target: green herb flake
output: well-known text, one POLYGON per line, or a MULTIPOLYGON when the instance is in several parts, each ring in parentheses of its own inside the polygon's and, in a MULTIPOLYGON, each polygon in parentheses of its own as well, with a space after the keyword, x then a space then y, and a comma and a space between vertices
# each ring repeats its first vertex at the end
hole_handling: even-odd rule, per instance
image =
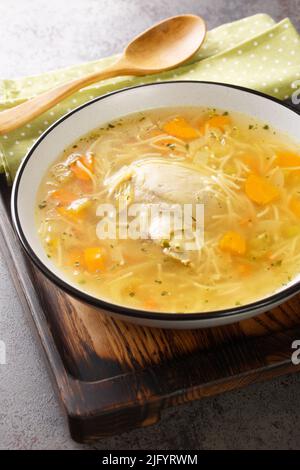
POLYGON ((39 209, 43 209, 47 206, 47 202, 45 201, 43 201, 38 205, 39 209))
POLYGON ((271 262, 271 266, 276 267, 278 267, 282 265, 282 260, 278 260, 274 261, 272 264, 271 262))

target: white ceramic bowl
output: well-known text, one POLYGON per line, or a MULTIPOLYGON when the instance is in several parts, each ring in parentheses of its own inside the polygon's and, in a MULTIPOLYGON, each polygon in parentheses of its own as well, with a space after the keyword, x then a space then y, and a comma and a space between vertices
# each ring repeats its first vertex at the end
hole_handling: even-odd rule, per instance
POLYGON ((215 312, 184 314, 172 314, 143 311, 116 305, 89 295, 76 284, 71 282, 47 257, 38 237, 34 217, 34 210, 36 195, 41 179, 48 168, 61 152, 65 148, 81 136, 109 121, 131 113, 153 108, 173 106, 203 106, 245 113, 267 123, 297 140, 300 136, 300 114, 280 102, 263 94, 242 88, 218 83, 183 81, 150 84, 126 89, 97 98, 74 110, 52 125, 38 140, 31 149, 20 167, 14 183, 12 197, 12 214, 15 228, 22 244, 29 256, 45 275, 61 288, 76 298, 95 306, 103 312, 136 323, 165 328, 203 328, 235 322, 258 314, 276 306, 300 290, 300 274, 289 284, 276 293, 250 304, 215 312))

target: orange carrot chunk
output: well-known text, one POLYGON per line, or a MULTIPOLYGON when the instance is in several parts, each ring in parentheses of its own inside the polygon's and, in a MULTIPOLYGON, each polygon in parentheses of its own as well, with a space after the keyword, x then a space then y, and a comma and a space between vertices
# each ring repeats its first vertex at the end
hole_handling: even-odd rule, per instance
POLYGON ((300 155, 297 154, 292 152, 286 151, 282 151, 277 153, 277 156, 276 161, 277 165, 284 168, 285 167, 300 167, 300 155))
POLYGON ((105 268, 105 251, 102 247, 96 246, 94 247, 89 247, 84 250, 84 259, 85 265, 88 271, 92 273, 94 273, 105 268))
POLYGON ((290 204, 289 202, 289 207, 296 217, 300 218, 300 198, 293 196, 291 199, 290 204))
POLYGON ((208 119, 207 123, 210 128, 216 128, 222 130, 220 131, 224 131, 226 128, 227 125, 228 127, 231 123, 231 120, 229 116, 227 115, 222 115, 220 116, 214 116, 209 119, 208 119))
POLYGON ((199 134, 197 130, 191 126, 189 124, 184 118, 180 117, 177 117, 169 121, 163 125, 163 130, 170 135, 180 138, 184 140, 188 140, 198 138, 199 134))
POLYGON ((243 255, 246 251, 246 242, 243 236, 240 234, 236 232, 232 231, 227 231, 220 240, 219 243, 219 248, 223 251, 228 252, 234 255, 243 255))
POLYGON ((271 202, 279 197, 279 190, 265 178, 251 173, 248 177, 245 183, 245 191, 248 197, 254 202, 260 205, 265 205, 271 202))

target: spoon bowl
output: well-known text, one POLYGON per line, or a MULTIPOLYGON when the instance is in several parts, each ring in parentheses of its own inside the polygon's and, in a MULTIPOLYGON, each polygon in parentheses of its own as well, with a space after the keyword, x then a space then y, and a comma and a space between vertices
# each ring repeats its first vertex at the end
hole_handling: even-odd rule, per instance
POLYGON ((123 56, 131 65, 141 69, 147 70, 148 73, 154 73, 158 71, 165 70, 175 67, 189 59, 200 47, 204 40, 206 33, 206 26, 204 21, 201 17, 193 15, 182 15, 173 17, 156 24, 135 38, 125 49, 123 56))

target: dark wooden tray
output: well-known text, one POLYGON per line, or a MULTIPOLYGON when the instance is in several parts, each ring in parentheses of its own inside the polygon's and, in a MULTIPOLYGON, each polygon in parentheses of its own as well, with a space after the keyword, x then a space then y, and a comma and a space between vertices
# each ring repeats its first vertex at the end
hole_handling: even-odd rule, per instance
POLYGON ((10 190, 2 177, 0 181, 0 245, 14 280, 23 305, 30 313, 45 351, 59 395, 66 412, 72 437, 78 442, 87 442, 142 426, 147 426, 158 421, 163 408, 241 387, 251 383, 300 370, 300 366, 291 364, 292 341, 300 338, 300 296, 295 297, 280 307, 252 319, 228 326, 205 330, 175 331, 144 328, 116 321, 78 302, 58 289, 39 272, 24 255, 12 228, 9 211, 10 190))

